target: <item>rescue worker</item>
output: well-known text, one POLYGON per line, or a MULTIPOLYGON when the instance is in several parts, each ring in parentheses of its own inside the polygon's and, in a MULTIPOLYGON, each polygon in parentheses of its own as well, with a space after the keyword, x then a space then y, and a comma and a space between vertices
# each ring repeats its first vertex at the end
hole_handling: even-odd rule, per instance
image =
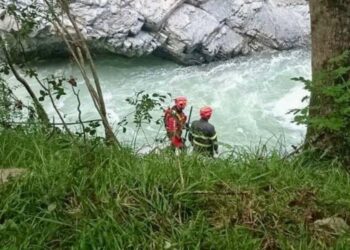
POLYGON ((187 105, 187 98, 183 96, 178 96, 180 97, 175 98, 175 105, 171 108, 167 108, 169 109, 165 110, 164 117, 164 123, 170 143, 171 148, 175 150, 182 149, 184 148, 184 141, 182 137, 182 130, 186 128, 186 123, 187 117, 183 111, 187 105))
POLYGON ((214 157, 214 152, 218 154, 218 150, 217 135, 214 126, 208 122, 212 115, 213 110, 210 106, 205 106, 200 109, 200 115, 201 119, 199 120, 193 121, 190 128, 189 139, 193 147, 193 151, 209 156, 214 157))

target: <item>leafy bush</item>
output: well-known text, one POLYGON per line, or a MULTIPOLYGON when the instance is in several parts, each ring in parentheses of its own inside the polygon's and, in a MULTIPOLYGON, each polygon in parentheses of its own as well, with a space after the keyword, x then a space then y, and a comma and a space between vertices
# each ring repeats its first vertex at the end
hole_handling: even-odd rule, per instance
MULTIPOLYGON (((328 66, 328 70, 319 73, 315 75, 313 81, 308 80, 301 77, 297 78, 293 78, 293 80, 300 81, 304 83, 307 90, 311 92, 315 100, 323 100, 321 101, 315 101, 311 105, 301 109, 295 109, 291 111, 295 114, 295 123, 307 125, 309 130, 315 131, 316 136, 313 138, 306 138, 314 144, 326 135, 332 135, 325 140, 322 141, 325 155, 340 158, 345 158, 346 161, 350 156, 350 69, 350 51, 346 51, 341 55, 329 61, 328 66)), ((309 97, 305 96, 302 101, 309 101, 309 97)))

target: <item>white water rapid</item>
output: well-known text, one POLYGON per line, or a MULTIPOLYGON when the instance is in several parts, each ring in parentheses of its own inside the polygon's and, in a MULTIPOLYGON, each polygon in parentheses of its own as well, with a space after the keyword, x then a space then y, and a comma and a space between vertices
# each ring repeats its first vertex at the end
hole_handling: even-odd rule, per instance
MULTIPOLYGON (((302 76, 306 78, 310 78, 311 67, 309 51, 300 50, 281 52, 271 52, 198 66, 184 67, 168 61, 152 57, 127 59, 113 56, 100 56, 96 61, 103 88, 104 95, 109 117, 114 126, 126 115, 132 111, 133 107, 124 100, 138 91, 144 90, 149 93, 159 93, 164 94, 170 92, 173 96, 184 95, 188 97, 189 106, 193 106, 193 120, 198 118, 198 110, 203 105, 209 105, 213 107, 214 111, 211 121, 216 127, 218 135, 220 141, 233 146, 255 146, 259 144, 269 142, 273 147, 280 140, 289 151, 290 145, 300 143, 305 133, 305 128, 292 123, 292 115, 285 114, 291 109, 301 107, 301 98, 308 94, 303 88, 303 84, 291 80, 292 77, 302 76)), ((98 118, 81 76, 72 63, 65 60, 55 61, 49 60, 37 65, 42 77, 52 74, 77 77, 82 103, 83 119, 89 119, 98 118)), ((76 100, 67 85, 67 94, 58 103, 59 108, 65 115, 67 121, 77 121, 76 100)), ((141 132, 138 137, 138 145, 153 141, 159 130, 159 125, 153 123, 144 127, 147 137, 141 132)), ((130 143, 135 131, 130 127, 125 134, 119 131, 118 135, 124 143, 130 143)), ((22 97, 26 95, 24 90, 19 88, 15 92, 22 97)), ((47 102, 49 114, 54 114, 52 107, 47 102)), ((155 118, 159 118, 163 112, 153 112, 155 118)), ((162 129, 159 137, 165 136, 162 129)), ((59 121, 56 115, 55 121, 59 121)))

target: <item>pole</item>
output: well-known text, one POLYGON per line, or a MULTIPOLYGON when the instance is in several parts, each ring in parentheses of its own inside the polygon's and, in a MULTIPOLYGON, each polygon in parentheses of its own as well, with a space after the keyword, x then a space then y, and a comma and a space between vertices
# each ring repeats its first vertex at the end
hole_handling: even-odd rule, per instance
POLYGON ((190 123, 190 122, 192 114, 193 106, 191 106, 190 110, 189 117, 186 128, 186 134, 185 132, 184 142, 186 142, 188 133, 190 128, 189 129, 190 123))

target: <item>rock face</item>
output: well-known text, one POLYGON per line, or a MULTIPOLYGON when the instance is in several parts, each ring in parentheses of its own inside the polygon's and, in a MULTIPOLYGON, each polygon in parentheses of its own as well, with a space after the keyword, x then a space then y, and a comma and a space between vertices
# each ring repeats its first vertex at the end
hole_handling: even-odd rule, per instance
MULTIPOLYGON (((309 45, 310 37, 309 13, 307 0, 73 0, 70 5, 71 11, 74 15, 87 39, 99 50, 106 50, 114 53, 131 57, 145 55, 153 53, 171 58, 183 64, 198 64, 232 57, 268 48, 282 50, 309 45)), ((38 49, 51 42, 57 45, 57 41, 49 23, 43 22, 33 36, 32 49, 38 49)), ((9 18, 4 18, 0 23, 0 29, 6 30, 10 25, 9 18)))

